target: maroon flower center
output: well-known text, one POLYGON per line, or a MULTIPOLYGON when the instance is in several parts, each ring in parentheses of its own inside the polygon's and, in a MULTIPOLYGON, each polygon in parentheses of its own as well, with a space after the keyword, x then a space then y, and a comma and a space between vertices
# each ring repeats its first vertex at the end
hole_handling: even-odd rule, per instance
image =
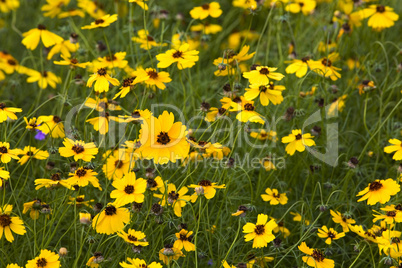
POLYGON ((105 210, 105 214, 109 216, 115 215, 117 211, 117 210, 114 206, 110 205, 106 207, 105 210))
POLYGON ((0 214, 0 226, 4 227, 3 228, 8 226, 10 225, 12 221, 11 222, 11 218, 10 216, 6 214, 2 214, 1 216, 0 214))
POLYGON ((325 66, 331 67, 332 63, 329 59, 325 58, 322 60, 322 64, 325 66))
POLYGON ((105 68, 101 68, 99 69, 98 69, 97 73, 99 74, 97 75, 104 76, 108 73, 107 72, 105 68))
POLYGON ((201 180, 198 185, 203 186, 212 186, 212 185, 211 181, 207 180, 201 180))
POLYGON ((376 11, 380 13, 384 13, 385 11, 385 7, 382 5, 380 5, 376 7, 376 11))
POLYGON ((151 71, 147 72, 148 76, 152 79, 154 79, 158 78, 158 73, 154 71, 151 71))
POLYGON ((4 147, 0 147, 0 153, 5 154, 9 151, 8 150, 7 148, 3 146, 4 147))
POLYGON ((40 30, 46 30, 46 26, 45 26, 41 24, 40 24, 36 27, 40 30))
POLYGON ((115 161, 115 167, 118 169, 122 168, 124 164, 123 162, 124 161, 119 160, 115 161))
POLYGON ((207 3, 208 4, 203 4, 202 7, 202 9, 207 10, 209 10, 210 5, 207 3))
POLYGON ((369 187, 369 191, 376 191, 380 190, 383 186, 380 182, 376 181, 375 181, 371 183, 370 183, 369 187))
POLYGON ((83 168, 81 168, 76 171, 76 175, 79 177, 84 177, 87 173, 87 171, 83 168))
POLYGON ((124 188, 124 192, 127 194, 131 194, 134 193, 134 186, 130 185, 128 185, 124 188))
POLYGON ((85 151, 84 147, 81 145, 74 145, 72 148, 73 151, 77 154, 81 153, 85 151))
POLYGON ((46 267, 47 263, 47 260, 45 258, 42 258, 38 259, 36 263, 37 267, 46 267))
POLYGON ((254 106, 250 103, 248 103, 244 105, 244 110, 249 111, 254 111, 254 106))
POLYGON ((103 19, 98 19, 96 20, 95 21, 96 26, 97 25, 101 24, 105 22, 103 19))
POLYGON ((260 74, 264 75, 268 75, 269 73, 269 72, 268 68, 262 68, 259 70, 260 74))
POLYGON ((312 255, 311 255, 314 259, 315 260, 318 262, 322 262, 324 259, 325 258, 323 253, 320 251, 316 249, 314 249, 312 255))
POLYGON ((172 58, 182 58, 183 52, 179 51, 175 51, 177 52, 174 52, 172 56, 174 57, 172 58))
POLYGON ((161 131, 159 135, 157 137, 157 142, 163 145, 164 145, 168 144, 171 140, 167 132, 163 132, 161 131))
POLYGON ((265 233, 265 226, 263 225, 256 225, 254 232, 258 235, 261 235, 265 233))

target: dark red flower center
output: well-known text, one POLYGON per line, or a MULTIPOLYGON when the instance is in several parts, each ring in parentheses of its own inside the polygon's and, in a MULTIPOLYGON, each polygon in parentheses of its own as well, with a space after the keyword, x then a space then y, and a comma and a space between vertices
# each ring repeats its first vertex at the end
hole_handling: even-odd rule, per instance
POLYGON ((375 181, 371 183, 370 182, 369 189, 371 191, 376 191, 380 190, 383 186, 380 182, 376 181, 375 181))
POLYGON ((2 214, 1 216, 0 214, 0 226, 4 227, 3 228, 8 226, 10 225, 12 221, 11 222, 11 218, 10 216, 6 214, 2 214))
POLYGON ((254 232, 258 235, 261 235, 265 233, 265 226, 263 225, 256 225, 254 232))
POLYGON ((127 194, 131 194, 134 193, 134 186, 130 185, 128 185, 124 188, 124 192, 127 194))
POLYGON ((85 150, 83 146, 78 144, 79 145, 74 145, 72 148, 73 151, 77 154, 84 152, 85 150))
POLYGON ((167 132, 163 132, 161 131, 159 135, 157 137, 157 142, 163 145, 164 145, 168 144, 171 140, 167 132))
POLYGON ((109 216, 115 215, 117 211, 117 210, 114 206, 110 205, 106 207, 105 210, 105 214, 109 216))

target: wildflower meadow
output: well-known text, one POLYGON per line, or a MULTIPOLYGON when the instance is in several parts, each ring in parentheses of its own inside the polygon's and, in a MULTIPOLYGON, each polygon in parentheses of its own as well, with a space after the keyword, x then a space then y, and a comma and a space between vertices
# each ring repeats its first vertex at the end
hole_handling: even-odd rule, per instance
POLYGON ((108 268, 215 267, 219 268, 298 267, 332 268, 337 267, 402 267, 402 196, 400 185, 402 178, 402 45, 401 0, 203 0, 0 0, 0 268, 108 268))

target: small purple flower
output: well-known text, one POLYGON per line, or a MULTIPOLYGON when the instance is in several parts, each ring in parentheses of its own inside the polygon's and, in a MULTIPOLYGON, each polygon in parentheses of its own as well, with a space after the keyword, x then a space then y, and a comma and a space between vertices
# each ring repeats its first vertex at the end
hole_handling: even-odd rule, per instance
POLYGON ((37 133, 34 138, 37 140, 44 140, 46 138, 46 134, 37 129, 36 131, 37 133))
POLYGON ((213 260, 211 258, 208 262, 208 265, 211 266, 213 265, 213 260))

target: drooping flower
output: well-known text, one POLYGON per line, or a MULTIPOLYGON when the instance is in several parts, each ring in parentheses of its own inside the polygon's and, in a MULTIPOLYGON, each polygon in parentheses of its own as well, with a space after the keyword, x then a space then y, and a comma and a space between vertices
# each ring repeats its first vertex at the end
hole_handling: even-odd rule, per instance
POLYGON ((19 160, 20 158, 17 156, 20 151, 19 149, 10 149, 10 144, 7 142, 0 142, 0 161, 3 163, 8 163, 13 159, 19 160))
POLYGON ((127 208, 120 207, 120 206, 113 203, 109 203, 102 212, 98 213, 94 218, 92 222, 92 226, 97 233, 110 235, 117 232, 122 230, 126 224, 130 221, 130 213, 127 208))
POLYGON ((135 246, 139 246, 144 247, 149 245, 149 243, 143 240, 147 237, 146 236, 143 232, 139 231, 135 231, 134 229, 128 229, 128 231, 127 232, 121 231, 118 232, 117 235, 122 238, 128 243, 133 245, 135 246))
POLYGON ((167 204, 173 207, 174 212, 177 217, 181 217, 182 215, 182 209, 185 205, 186 207, 187 202, 191 201, 193 197, 190 196, 185 194, 188 192, 188 188, 184 186, 179 189, 181 190, 177 190, 176 186, 172 183, 168 183, 167 191, 164 186, 158 189, 162 193, 160 194, 154 194, 154 196, 160 199, 161 199, 161 205, 164 206, 167 204))
POLYGON ((31 50, 35 50, 38 45, 40 40, 42 40, 43 44, 45 47, 49 47, 55 44, 59 43, 63 41, 63 38, 47 30, 46 31, 46 26, 42 25, 38 25, 38 27, 30 30, 29 31, 22 34, 24 38, 21 43, 27 47, 27 48, 31 50))
POLYGON ((185 257, 185 256, 181 250, 174 247, 170 244, 167 245, 159 251, 159 258, 163 263, 167 265, 173 260, 177 260, 181 257, 185 257))
POLYGON ((64 126, 60 117, 51 115, 49 116, 39 116, 38 121, 42 122, 40 126, 37 129, 44 133, 46 135, 50 133, 53 138, 63 138, 65 137, 64 126))
POLYGON ((337 79, 341 78, 341 74, 338 72, 342 69, 337 67, 336 67, 332 64, 339 59, 339 54, 337 53, 332 53, 327 56, 316 61, 311 61, 309 67, 315 72, 324 77, 329 77, 332 81, 336 81, 337 79))
POLYGON ((31 157, 40 160, 44 160, 48 158, 49 157, 49 153, 46 151, 41 150, 36 148, 37 147, 25 146, 23 150, 20 150, 19 155, 23 155, 18 162, 20 165, 24 165, 31 157))
POLYGON ((397 161, 402 160, 402 141, 401 141, 397 139, 390 139, 387 141, 393 145, 386 146, 384 149, 384 152, 389 154, 394 153, 393 157, 392 158, 397 161))
POLYGON ((64 59, 61 61, 54 61, 55 66, 56 65, 69 66, 72 68, 78 67, 80 68, 84 68, 84 69, 90 64, 89 62, 85 62, 81 63, 75 58, 70 58, 63 55, 60 56, 64 59))
POLYGON ((81 159, 86 162, 90 162, 95 156, 98 152, 98 148, 96 146, 93 142, 87 143, 83 141, 79 140, 74 141, 68 138, 65 138, 63 142, 64 147, 60 147, 59 150, 60 155, 64 157, 69 157, 74 156, 74 160, 77 161, 81 159))
POLYGON ((215 196, 216 192, 216 189, 221 189, 225 188, 225 184, 221 185, 217 185, 217 183, 209 181, 210 180, 202 180, 197 184, 192 184, 187 187, 190 188, 195 188, 202 187, 203 195, 204 195, 206 199, 211 199, 215 196))
POLYGON ((3 0, 5 1, 0 1, 0 12, 3 13, 7 13, 14 10, 18 9, 20 5, 20 1, 18 0, 3 0))
POLYGON ((331 244, 333 240, 336 240, 341 238, 345 236, 345 232, 339 233, 332 228, 330 228, 328 229, 325 225, 318 229, 318 237, 326 239, 325 242, 325 243, 329 245, 331 244))
POLYGON ((12 120, 16 120, 18 119, 15 113, 22 112, 22 109, 18 108, 11 107, 7 107, 5 103, 0 103, 0 123, 4 122, 8 119, 12 120))
POLYGON ((266 194, 262 194, 261 197, 265 202, 270 202, 271 205, 277 205, 279 204, 284 205, 287 203, 288 199, 286 195, 286 193, 279 193, 277 189, 274 189, 266 188, 265 193, 266 191, 266 194))
POLYGON ((357 196, 363 196, 356 202, 367 200, 367 205, 374 205, 378 203, 384 204, 390 200, 391 196, 396 195, 400 190, 400 185, 392 179, 390 178, 385 180, 376 180, 368 184, 368 187, 358 193, 357 196))
POLYGON ((100 189, 98 190, 102 190, 101 185, 100 187, 99 180, 95 176, 99 174, 91 169, 85 167, 81 167, 77 169, 72 173, 69 173, 69 177, 66 181, 69 185, 74 186, 85 187, 90 184, 94 187, 100 189))
POLYGON ((79 43, 71 43, 71 41, 69 40, 62 40, 62 42, 60 42, 54 45, 49 52, 47 58, 49 60, 56 54, 61 53, 61 56, 66 58, 70 58, 72 52, 77 52, 77 51, 79 47, 79 43))
POLYGON ((351 216, 347 214, 343 214, 337 211, 330 210, 330 214, 333 216, 332 220, 336 223, 340 224, 342 226, 343 230, 344 233, 349 232, 350 226, 356 222, 351 216))
POLYGON ((50 179, 41 178, 39 179, 35 179, 35 190, 37 190, 43 187, 48 188, 56 187, 61 185, 62 186, 67 188, 70 189, 72 188, 70 184, 65 180, 62 180, 60 173, 55 173, 50 176, 50 179))
POLYGON ((259 214, 257 218, 257 224, 250 223, 246 223, 243 227, 243 232, 246 233, 245 238, 245 242, 253 240, 253 248, 257 248, 266 247, 268 243, 275 239, 275 237, 272 233, 273 229, 278 226, 273 219, 268 222, 268 216, 264 214, 259 214))
POLYGON ((267 106, 270 102, 275 105, 280 104, 283 100, 282 91, 284 91, 285 87, 281 85, 276 85, 272 82, 266 85, 252 84, 251 84, 248 89, 247 87, 244 96, 246 100, 250 101, 258 97, 259 95, 260 101, 260 102, 263 106, 267 106))
POLYGON ((222 14, 222 10, 220 8, 220 4, 217 2, 210 2, 212 3, 208 3, 201 5, 203 6, 194 7, 190 12, 191 17, 194 19, 198 19, 202 20, 210 16, 214 18, 220 17, 219 16, 222 14))
POLYGON ((367 18, 369 17, 368 24, 368 26, 373 28, 374 30, 379 31, 392 27, 399 18, 399 15, 393 11, 393 8, 387 6, 379 5, 370 5, 369 7, 359 11, 358 12, 362 19, 367 18))
POLYGON ((330 259, 325 258, 325 255, 321 250, 317 249, 312 249, 307 246, 305 242, 303 242, 298 246, 299 250, 309 256, 303 256, 302 259, 308 266, 316 268, 333 268, 335 265, 334 261, 330 259))
POLYGON ((94 88, 95 92, 101 93, 104 92, 108 92, 109 90, 109 83, 113 85, 114 86, 118 86, 120 83, 117 79, 110 77, 105 68, 100 68, 92 75, 90 77, 87 82, 86 86, 88 87, 92 87, 93 83, 95 82, 94 88))
POLYGON ((286 151, 289 155, 293 155, 294 154, 296 150, 300 152, 306 151, 305 150, 306 146, 310 147, 315 145, 315 143, 313 139, 312 140, 313 136, 310 133, 302 134, 302 131, 299 129, 295 129, 297 130, 292 130, 291 134, 287 136, 282 138, 282 143, 289 143, 286 147, 286 151))
POLYGON ((167 46, 166 45, 168 44, 164 43, 159 43, 150 35, 149 34, 148 30, 142 29, 137 32, 138 37, 133 37, 132 40, 133 42, 138 43, 140 44, 140 48, 147 50, 149 50, 153 47, 167 46))
POLYGON ((103 28, 107 27, 118 19, 118 15, 117 14, 113 14, 113 15, 108 14, 103 16, 102 17, 97 19, 89 25, 87 25, 80 28, 83 29, 90 29, 99 28, 103 28))
POLYGON ((39 87, 42 89, 46 89, 49 85, 52 88, 56 88, 57 84, 61 84, 61 78, 57 76, 52 72, 48 71, 39 72, 35 70, 29 70, 26 74, 29 76, 26 81, 29 83, 32 83, 37 82, 39 87))
POLYGON ((147 183, 143 178, 136 178, 135 172, 128 172, 122 179, 114 180, 112 184, 116 189, 111 192, 110 197, 116 199, 115 203, 122 206, 133 202, 140 203, 144 203, 144 192, 146 191, 147 183))
POLYGON ((15 233, 19 235, 24 235, 26 232, 25 228, 23 225, 23 221, 17 216, 12 216, 10 215, 14 206, 6 204, 2 207, 0 207, 0 240, 2 237, 4 232, 4 235, 7 241, 12 242, 14 241, 14 237, 12 233, 15 233))
MULTIPOLYGON (((160 263, 154 262, 147 264, 145 261, 138 258, 135 259, 131 258, 127 258, 127 262, 121 262, 119 263, 121 267, 126 268, 136 268, 140 267, 155 268, 162 268, 162 266, 160 263)), ((137 1, 139 0, 135 0, 133 1, 137 1)), ((132 1, 134 0, 130 0, 132 1)))
POLYGON ((285 10, 290 12, 293 13, 297 13, 301 12, 305 15, 308 15, 313 12, 316 6, 316 1, 314 0, 291 0, 286 7, 285 10))
POLYGON ((62 11, 61 7, 63 6, 67 6, 69 4, 70 0, 46 0, 46 4, 41 7, 41 9, 44 13, 44 16, 47 17, 54 18, 62 11))
POLYGON ((311 64, 311 60, 309 57, 305 57, 299 60, 297 59, 295 59, 289 62, 291 63, 285 70, 285 72, 289 74, 295 73, 296 77, 298 77, 300 78, 306 75, 306 74, 308 70, 310 62, 311 64))

